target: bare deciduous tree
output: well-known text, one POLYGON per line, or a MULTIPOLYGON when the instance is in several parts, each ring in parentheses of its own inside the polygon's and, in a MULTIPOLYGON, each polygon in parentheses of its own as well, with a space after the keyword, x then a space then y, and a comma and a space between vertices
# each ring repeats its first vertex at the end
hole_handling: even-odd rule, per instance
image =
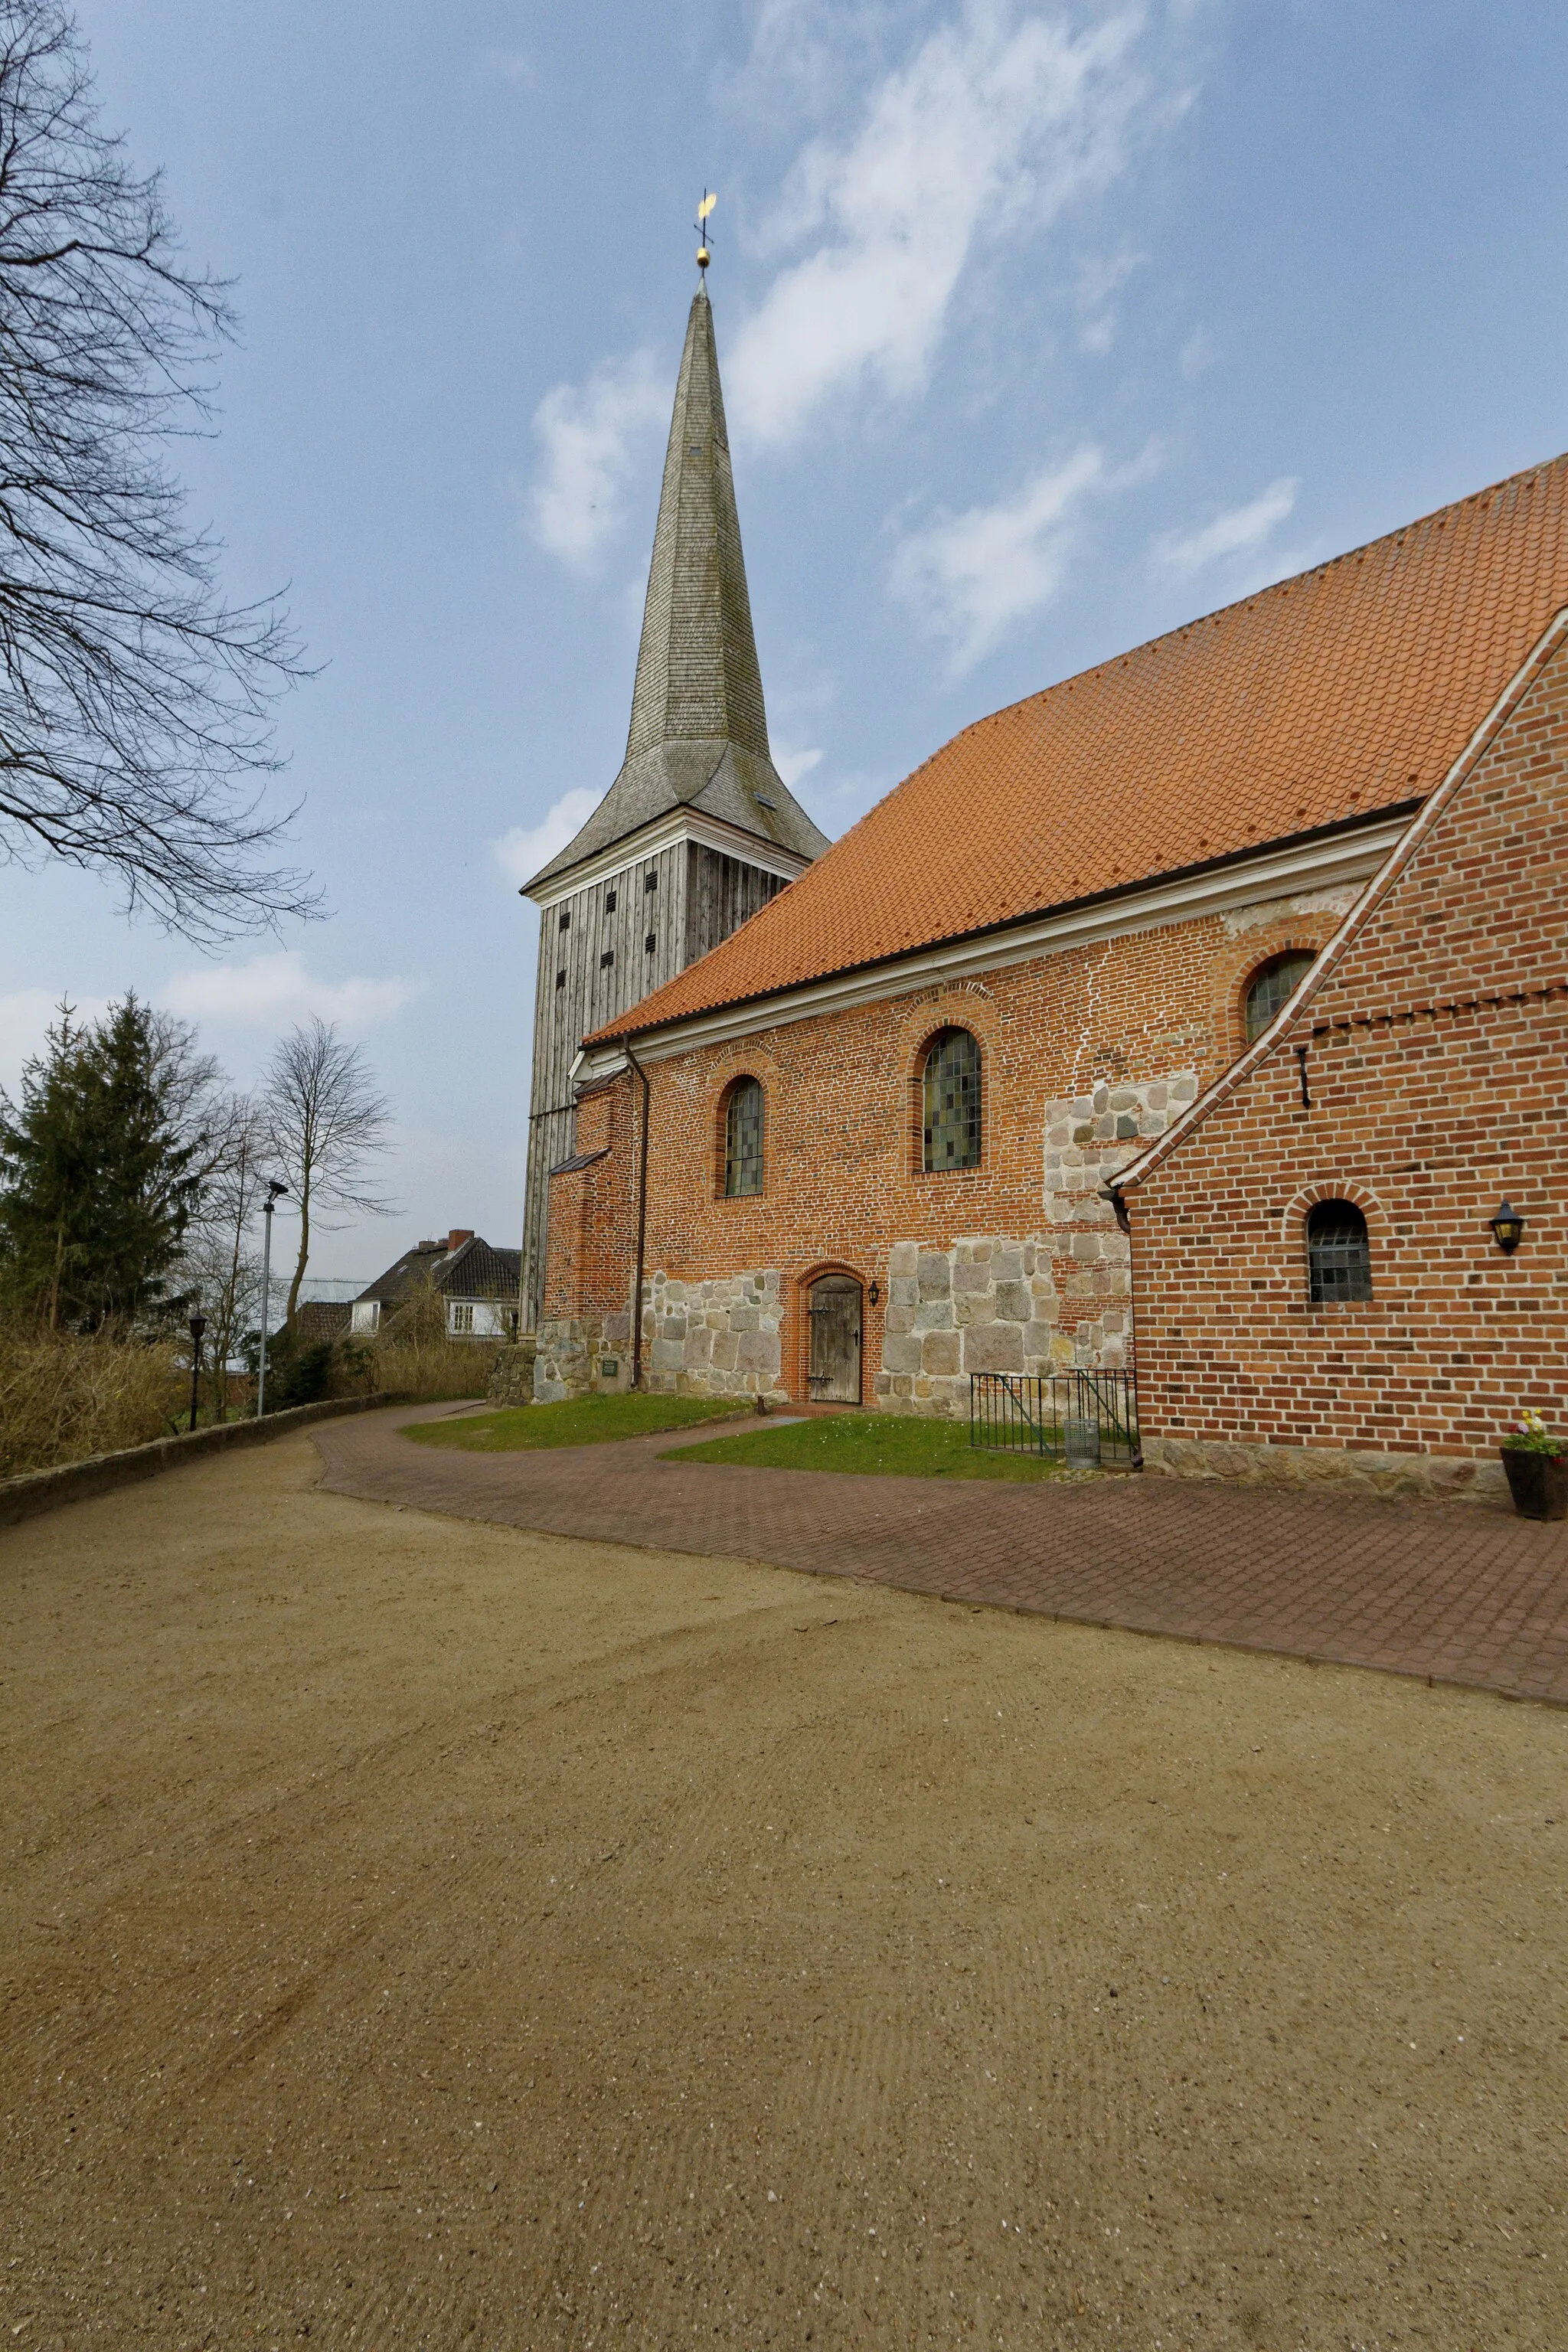
POLYGON ((219 1420, 226 1418, 228 1397, 227 1367, 260 1310, 261 1266, 255 1234, 266 1178, 271 1168, 268 1138, 259 1105, 249 1096, 229 1094, 207 1105, 204 1135, 204 1172, 198 1202, 185 1241, 184 1279, 195 1305, 207 1317, 213 1395, 219 1420))
POLYGON ((156 175, 137 176, 121 142, 101 129, 79 34, 62 0, 0 0, 0 856, 56 857, 117 876, 129 899, 189 938, 219 939, 313 908, 301 877, 265 862, 282 824, 260 813, 254 781, 274 768, 270 703, 300 671, 296 646, 274 600, 233 608, 216 588, 215 541, 194 528, 164 453, 172 436, 198 427, 212 413, 201 370, 235 327, 225 285, 184 269, 156 175))
POLYGON ((377 1090, 360 1049, 342 1039, 336 1026, 317 1017, 296 1026, 276 1047, 265 1080, 263 1097, 273 1153, 301 1216, 299 1251, 286 1312, 292 1322, 310 1251, 312 1216, 324 1209, 376 1214, 390 1213, 390 1205, 363 1181, 367 1160, 387 1148, 391 1108, 377 1090))

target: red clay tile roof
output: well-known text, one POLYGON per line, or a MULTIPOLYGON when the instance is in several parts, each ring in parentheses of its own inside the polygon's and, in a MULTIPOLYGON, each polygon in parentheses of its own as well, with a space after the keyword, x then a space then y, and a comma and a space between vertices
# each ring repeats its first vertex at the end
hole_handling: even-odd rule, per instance
POLYGON ((978 721, 944 746, 726 941, 595 1035, 604 1042, 990 929, 1422 799, 1438 783, 1568 594, 1568 456, 1541 466, 978 721))

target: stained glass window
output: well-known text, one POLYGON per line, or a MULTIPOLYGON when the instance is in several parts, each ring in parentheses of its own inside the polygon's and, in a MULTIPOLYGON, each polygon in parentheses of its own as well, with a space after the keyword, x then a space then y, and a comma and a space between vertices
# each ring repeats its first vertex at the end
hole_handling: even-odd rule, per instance
POLYGON ((1247 988, 1245 1008, 1246 1038, 1249 1044, 1268 1025, 1315 962, 1315 956, 1310 952, 1293 951, 1275 959, 1262 968, 1247 988))
POLYGON ((1315 1305, 1371 1300, 1372 1293, 1369 1236, 1365 1217, 1356 1205, 1342 1199, 1316 1202, 1308 1217, 1307 1236, 1310 1301, 1315 1305))
POLYGON ((976 1040, 966 1029, 952 1028, 941 1032, 929 1049, 924 1070, 923 1164, 927 1171, 978 1166, 981 1156, 981 1056, 976 1040))
POLYGON ((748 1077, 738 1082, 730 1091, 726 1110, 724 1192, 729 1197, 757 1194, 763 1191, 763 1097, 761 1083, 748 1077))

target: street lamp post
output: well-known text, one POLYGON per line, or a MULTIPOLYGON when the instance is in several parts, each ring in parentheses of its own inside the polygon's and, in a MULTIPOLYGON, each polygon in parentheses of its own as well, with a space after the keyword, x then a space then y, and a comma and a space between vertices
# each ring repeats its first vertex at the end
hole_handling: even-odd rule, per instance
POLYGON ((288 1187, 277 1180, 268 1180, 264 1206, 265 1231, 261 1321, 256 1411, 258 1419, 263 1414, 267 1362, 268 1331, 269 1316, 270 1258, 273 1212, 278 1199, 287 1194, 288 1187))
POLYGON ((194 1431, 197 1424, 198 1402, 198 1386, 201 1365, 202 1340, 206 1325, 205 1317, 197 1315, 190 1318, 188 1325, 193 1343, 192 1379, 189 1428, 194 1431))

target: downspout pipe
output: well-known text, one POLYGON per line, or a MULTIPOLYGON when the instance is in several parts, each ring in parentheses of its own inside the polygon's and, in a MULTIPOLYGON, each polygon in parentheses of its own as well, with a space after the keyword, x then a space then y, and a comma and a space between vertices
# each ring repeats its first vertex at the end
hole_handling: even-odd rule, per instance
POLYGON ((1100 1197, 1108 1202, 1111 1207, 1121 1232, 1124 1236, 1131 1237, 1131 1229, 1128 1205, 1122 1194, 1113 1185, 1108 1184, 1101 1188, 1100 1197))
MULTIPOLYGON (((1108 1201, 1112 1209, 1120 1232, 1131 1242, 1131 1225, 1128 1202, 1113 1181, 1102 1187, 1100 1197, 1108 1201)), ((1134 1358, 1131 1369, 1132 1394, 1136 1401, 1136 1337, 1138 1316, 1135 1292, 1136 1277, 1136 1255, 1130 1248, 1129 1258, 1129 1294, 1132 1313, 1132 1328, 1134 1335, 1134 1358)), ((1131 1466, 1140 1472, 1145 1467, 1142 1446, 1142 1421, 1136 1423, 1131 1466)))
POLYGON ((633 1319, 632 1391, 641 1388, 643 1343, 643 1317, 642 1313, 645 1265, 649 1127, 650 1086, 647 1073, 628 1042, 624 1048, 629 1065, 640 1081, 642 1089, 642 1112, 639 1153, 637 1222, 633 1319))

